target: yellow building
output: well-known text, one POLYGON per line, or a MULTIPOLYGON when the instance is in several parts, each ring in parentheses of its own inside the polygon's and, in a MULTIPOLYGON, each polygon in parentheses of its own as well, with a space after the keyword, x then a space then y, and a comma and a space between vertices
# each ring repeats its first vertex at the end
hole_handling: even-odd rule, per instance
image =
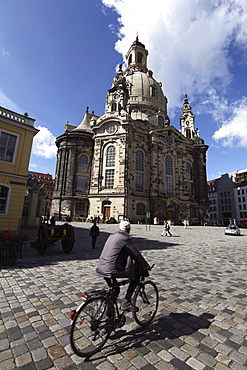
POLYGON ((0 231, 7 230, 14 232, 19 230, 23 207, 29 163, 33 138, 38 131, 34 126, 35 120, 29 117, 27 113, 21 115, 7 109, 0 107, 0 231))

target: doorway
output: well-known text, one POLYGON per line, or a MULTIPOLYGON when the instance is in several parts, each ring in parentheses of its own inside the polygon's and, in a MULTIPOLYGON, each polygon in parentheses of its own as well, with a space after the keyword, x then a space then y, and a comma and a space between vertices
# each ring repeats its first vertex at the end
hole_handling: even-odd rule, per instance
POLYGON ((109 201, 103 201, 102 204, 102 211, 104 220, 108 219, 110 218, 111 202, 109 201))

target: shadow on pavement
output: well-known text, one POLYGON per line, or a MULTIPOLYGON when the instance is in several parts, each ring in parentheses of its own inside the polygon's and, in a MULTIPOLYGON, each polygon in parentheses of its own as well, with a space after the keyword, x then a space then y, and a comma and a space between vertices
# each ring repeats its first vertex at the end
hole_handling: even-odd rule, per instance
MULTIPOLYGON (((206 312, 199 316, 193 315, 187 312, 182 313, 170 313, 169 316, 159 316, 154 322, 154 323, 147 327, 138 327, 128 332, 123 329, 118 329, 114 335, 110 337, 113 343, 106 343, 105 347, 104 347, 106 354, 100 353, 96 354, 85 361, 94 361, 103 357, 127 351, 129 349, 135 349, 142 355, 144 355, 150 351, 146 347, 152 348, 155 352, 159 352, 163 350, 167 350, 175 345, 178 347, 184 345, 184 341, 180 337, 188 336, 195 341, 201 341, 205 335, 198 331, 201 329, 209 328, 215 316, 206 312)), ((207 352, 207 347, 205 346, 204 351, 207 352)))
MULTIPOLYGON (((37 246, 31 243, 38 234, 38 228, 31 230, 22 230, 22 235, 27 235, 28 239, 26 245, 23 249, 23 255, 22 259, 18 259, 14 265, 4 266, 6 268, 28 268, 40 266, 51 265, 63 261, 73 261, 77 260, 81 261, 86 260, 98 260, 105 242, 111 233, 101 230, 100 235, 97 239, 96 245, 96 249, 92 249, 91 243, 91 239, 89 236, 89 228, 86 228, 73 226, 75 234, 75 243, 71 253, 65 253, 62 248, 61 241, 59 240, 48 246, 44 254, 45 255, 39 255, 37 251, 37 246)), ((160 241, 156 239, 145 239, 147 238, 133 235, 132 238, 133 242, 140 251, 145 250, 150 250, 154 249, 158 250, 171 248, 177 245, 177 243, 171 243, 169 238, 165 238, 160 241)))

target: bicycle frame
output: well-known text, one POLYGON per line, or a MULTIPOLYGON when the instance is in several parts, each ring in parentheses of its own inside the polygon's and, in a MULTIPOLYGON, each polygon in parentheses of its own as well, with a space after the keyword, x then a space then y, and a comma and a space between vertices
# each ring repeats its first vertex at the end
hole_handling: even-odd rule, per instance
MULTIPOLYGON (((115 292, 115 289, 130 283, 132 279, 125 279, 114 284, 107 289, 88 292, 82 295, 83 301, 76 309, 71 311, 70 317, 72 321, 72 327, 70 337, 70 342, 75 353, 82 357, 89 357, 99 351, 105 343, 109 337, 111 332, 125 325, 126 318, 125 313, 119 306, 115 292)), ((158 306, 158 290, 156 284, 142 276, 139 280, 139 282, 134 293, 133 304, 140 310, 133 312, 133 317, 137 324, 141 326, 147 326, 152 322, 156 314, 158 306)))

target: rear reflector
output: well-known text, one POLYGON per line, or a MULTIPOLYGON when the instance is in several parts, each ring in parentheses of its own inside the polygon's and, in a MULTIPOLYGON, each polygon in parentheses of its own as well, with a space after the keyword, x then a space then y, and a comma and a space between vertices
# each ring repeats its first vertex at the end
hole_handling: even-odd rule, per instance
POLYGON ((73 320, 76 312, 76 310, 72 310, 70 313, 70 319, 73 320))

